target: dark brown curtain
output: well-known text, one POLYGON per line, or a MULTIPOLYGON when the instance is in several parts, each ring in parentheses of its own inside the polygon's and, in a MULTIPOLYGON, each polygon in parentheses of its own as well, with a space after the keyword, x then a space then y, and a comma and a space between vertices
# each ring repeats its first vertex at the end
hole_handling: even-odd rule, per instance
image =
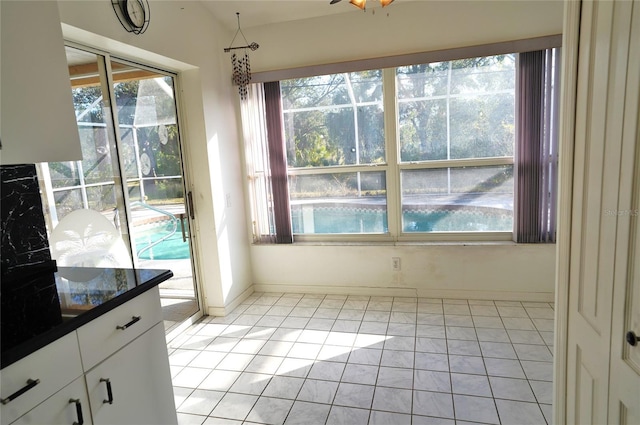
POLYGON ((289 197, 287 166, 282 118, 282 110, 280 88, 280 82, 269 82, 264 84, 265 105, 268 146, 270 170, 276 233, 276 243, 285 244, 293 242, 289 197))
POLYGON ((518 124, 516 166, 517 171, 516 182, 516 218, 516 241, 522 243, 555 242, 555 203, 557 187, 557 130, 554 118, 558 104, 552 100, 556 97, 556 80, 552 71, 553 55, 552 50, 527 52, 519 54, 517 120, 518 124))

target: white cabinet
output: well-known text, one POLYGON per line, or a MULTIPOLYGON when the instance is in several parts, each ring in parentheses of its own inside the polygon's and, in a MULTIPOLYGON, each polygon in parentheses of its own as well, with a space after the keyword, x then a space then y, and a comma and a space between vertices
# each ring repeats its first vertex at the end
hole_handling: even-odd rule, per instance
POLYGON ((158 286, 78 329, 78 338, 94 424, 152 424, 157 425, 177 423, 164 329, 158 286))
POLYGON ((71 383, 17 420, 13 425, 26 425, 30 424, 34 425, 53 424, 75 424, 92 425, 92 421, 86 389, 84 377, 80 377, 71 383))
POLYGON ((77 331, 83 367, 86 372, 146 331, 162 320, 161 306, 158 288, 155 287, 79 328, 77 331))
POLYGON ((159 323, 87 373, 86 378, 94 424, 150 424, 157 425, 178 423, 173 400, 173 394, 166 346, 164 342, 164 325, 159 323), (108 383, 111 388, 111 403, 107 387, 108 383))
POLYGON ((0 407, 0 424, 45 424, 49 425, 81 423, 78 417, 80 407, 85 424, 155 424, 177 424, 172 385, 158 289, 157 285, 130 301, 119 306, 32 354, 0 371, 1 385, 1 397, 5 399, 25 388, 28 380, 39 382, 0 407))
POLYGON ((0 394, 4 401, 0 409, 0 423, 9 424, 42 402, 78 377, 82 377, 83 371, 81 365, 77 339, 75 332, 59 339, 0 371, 0 394), (13 400, 8 400, 11 396, 19 394, 13 400), (18 393, 22 390, 27 390, 20 394, 18 393), (27 382, 32 382, 31 386, 27 382))
POLYGON ((1 165, 78 160, 82 158, 81 148, 72 99, 70 82, 58 9, 57 1, 0 1, 0 36, 2 40, 1 59, 0 103, 2 104, 1 117, 2 124, 0 137, 2 144, 0 159, 1 165))

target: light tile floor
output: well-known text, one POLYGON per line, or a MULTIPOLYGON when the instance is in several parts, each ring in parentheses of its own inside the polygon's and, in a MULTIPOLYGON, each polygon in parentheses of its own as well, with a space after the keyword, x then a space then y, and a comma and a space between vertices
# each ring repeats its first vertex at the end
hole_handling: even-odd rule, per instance
POLYGON ((168 344, 179 424, 303 424, 307 425, 356 424, 544 424, 550 423, 552 406, 553 304, 549 303, 300 294, 255 293, 227 317, 207 317, 168 344))

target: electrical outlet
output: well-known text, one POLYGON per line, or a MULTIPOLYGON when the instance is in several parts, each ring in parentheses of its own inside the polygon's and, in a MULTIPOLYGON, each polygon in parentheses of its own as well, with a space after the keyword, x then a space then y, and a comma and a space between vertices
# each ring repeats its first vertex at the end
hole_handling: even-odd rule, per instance
POLYGON ((400 257, 392 257, 392 270, 395 271, 401 271, 401 261, 400 257))

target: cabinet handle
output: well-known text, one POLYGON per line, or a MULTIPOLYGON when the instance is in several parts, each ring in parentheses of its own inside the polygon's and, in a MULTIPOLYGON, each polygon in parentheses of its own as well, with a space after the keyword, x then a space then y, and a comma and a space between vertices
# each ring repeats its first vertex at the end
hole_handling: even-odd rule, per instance
POLYGON ((73 423, 72 425, 83 425, 84 423, 82 409, 81 403, 79 399, 70 399, 68 404, 72 404, 75 403, 76 407, 76 412, 78 421, 73 423))
POLYGON ((26 386, 17 391, 6 398, 2 398, 1 397, 0 402, 4 405, 8 404, 11 401, 15 399, 31 389, 41 382, 40 381, 39 379, 32 380, 34 379, 28 379, 27 382, 26 386))
POLYGON ((119 325, 115 328, 119 330, 124 330, 126 329, 137 322, 141 319, 141 316, 133 316, 131 321, 127 323, 124 325, 119 325))
POLYGON ((104 382, 106 383, 108 399, 103 400, 103 403, 113 404, 113 400, 112 388, 111 384, 110 379, 105 378, 101 378, 99 382, 104 382))

